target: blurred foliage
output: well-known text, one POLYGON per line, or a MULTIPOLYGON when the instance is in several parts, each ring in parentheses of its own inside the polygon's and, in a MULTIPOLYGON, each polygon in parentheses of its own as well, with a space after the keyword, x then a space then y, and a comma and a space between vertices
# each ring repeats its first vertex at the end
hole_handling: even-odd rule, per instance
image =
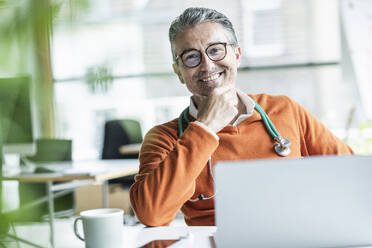
POLYGON ((58 0, 60 1, 52 0, 0 0, 0 12, 1 16, 0 31, 2 34, 11 35, 20 31, 26 31, 25 29, 31 21, 37 25, 49 24, 49 23, 57 18, 60 13, 63 6, 64 14, 68 16, 71 21, 77 20, 82 14, 90 8, 90 0, 58 0))
POLYGON ((361 153, 368 154, 372 154, 372 121, 367 121, 361 125, 359 129, 360 135, 361 138, 362 136, 363 144, 360 148, 361 153))
MULTIPOLYGON (((32 55, 32 50, 33 43, 38 35, 40 35, 40 30, 46 27, 52 32, 54 22, 63 11, 64 17, 72 22, 76 20, 90 7, 90 0, 4 0, 0 0, 0 72, 4 71, 12 73, 25 72, 26 63, 31 61, 28 57, 32 55)), ((28 66, 33 68, 36 66, 28 64, 28 66)))
MULTIPOLYGON (((45 35, 45 29, 51 36, 53 29, 53 24, 61 14, 68 20, 72 22, 78 19, 91 4, 89 0, 0 0, 0 78, 4 75, 8 76, 16 74, 23 74, 25 73, 36 74, 40 71, 45 70, 40 64, 35 63, 35 59, 36 55, 47 58, 51 55, 39 54, 45 51, 49 51, 49 49, 38 49, 38 37, 45 35)), ((34 209, 27 211, 19 212, 15 212, 10 216, 1 215, 2 206, 8 207, 7 203, 13 201, 8 198, 13 196, 7 195, 3 199, 3 204, 0 200, 0 233, 6 233, 9 227, 5 217, 12 221, 18 218, 23 219, 22 217, 39 216, 39 210, 34 209)), ((0 191, 0 198, 2 196, 0 191)))
MULTIPOLYGON (((36 36, 40 34, 47 27, 52 35, 53 26, 59 18, 69 21, 73 29, 74 23, 79 21, 90 8, 92 1, 86 0, 0 0, 0 74, 13 74, 29 72, 41 65, 33 65, 33 60, 32 53, 39 52, 35 50, 34 42, 38 42, 36 36)), ((84 76, 84 80, 92 92, 106 92, 111 86, 113 79, 110 68, 106 65, 97 65, 88 69, 84 76)))
POLYGON ((371 155, 372 153, 372 122, 371 120, 363 123, 356 129, 348 135, 347 142, 353 149, 356 154, 367 154, 371 155))
POLYGON ((368 121, 363 123, 362 123, 359 129, 361 130, 359 131, 363 131, 369 128, 372 128, 372 121, 368 121))
POLYGON ((108 91, 112 85, 113 80, 112 71, 110 67, 106 64, 102 64, 104 65, 89 67, 85 75, 85 81, 88 85, 88 86, 92 93, 100 92, 104 93, 108 91))

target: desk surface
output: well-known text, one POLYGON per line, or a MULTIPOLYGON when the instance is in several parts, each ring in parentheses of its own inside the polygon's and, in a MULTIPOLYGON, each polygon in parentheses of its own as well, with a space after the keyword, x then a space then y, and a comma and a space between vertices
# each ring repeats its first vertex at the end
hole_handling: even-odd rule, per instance
POLYGON ((50 173, 20 173, 19 171, 15 172, 5 173, 3 176, 3 180, 14 180, 26 182, 36 182, 59 181, 86 180, 102 181, 134 174, 138 172, 139 164, 138 159, 116 159, 112 160, 92 160, 82 161, 64 162, 46 163, 41 166, 52 169, 56 172, 50 173))
POLYGON ((165 227, 143 228, 139 228, 131 227, 124 227, 123 232, 124 238, 123 247, 131 247, 135 248, 140 247, 154 240, 166 240, 179 239, 180 237, 184 237, 191 233, 192 238, 188 240, 184 245, 179 247, 186 247, 213 248, 214 244, 210 237, 216 232, 217 228, 214 226, 188 226, 184 227, 178 226, 167 226, 165 227), (133 241, 131 237, 129 240, 129 235, 135 239, 133 241))
MULTIPOLYGON (((172 223, 171 226, 161 227, 147 228, 142 225, 138 226, 123 226, 123 245, 118 247, 129 248, 139 248, 151 241, 156 240, 162 240, 177 239, 182 236, 186 236, 190 232, 193 236, 193 244, 189 247, 208 248, 213 248, 213 245, 211 245, 209 237, 215 233, 217 229, 215 226, 197 226, 191 227, 185 226, 181 226, 177 223, 172 223)), ((71 219, 56 220, 55 232, 56 244, 57 248, 63 247, 64 248, 83 248, 85 247, 84 243, 75 236, 73 229, 73 224, 74 218, 69 218, 71 219)), ((38 225, 16 225, 16 229, 18 236, 44 246, 48 246, 48 236, 49 228, 47 224, 43 223, 39 223, 38 225), (35 235, 36 232, 42 235, 35 235)), ((81 223, 78 225, 79 233, 83 233, 81 223)))
MULTIPOLYGON (((213 226, 172 226, 148 228, 142 226, 123 226, 123 244, 118 247, 129 248, 138 248, 153 240, 162 240, 177 239, 181 236, 185 236, 190 232, 193 236, 193 242, 187 246, 178 246, 181 247, 214 248, 209 237, 213 235, 217 231, 217 227, 213 226)), ((84 243, 75 236, 73 230, 73 224, 74 218, 64 219, 56 220, 56 230, 55 228, 56 244, 56 248, 83 248, 85 247, 84 243)), ((17 234, 20 237, 31 241, 46 247, 48 246, 48 236, 49 228, 47 224, 42 223, 38 225, 16 225, 15 227, 17 234)), ((82 225, 78 225, 79 233, 82 233, 82 225)), ((372 248, 371 246, 363 246, 363 248, 372 248)), ((357 248, 357 246, 353 246, 353 248, 357 248)))
POLYGON ((123 155, 128 154, 139 154, 139 152, 141 148, 142 143, 137 143, 135 144, 123 145, 119 147, 119 153, 123 155))

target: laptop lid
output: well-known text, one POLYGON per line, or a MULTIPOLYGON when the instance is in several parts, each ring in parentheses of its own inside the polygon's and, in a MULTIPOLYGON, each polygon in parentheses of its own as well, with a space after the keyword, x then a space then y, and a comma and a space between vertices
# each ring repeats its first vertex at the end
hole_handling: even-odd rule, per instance
POLYGON ((216 185, 217 195, 215 200, 217 229, 216 238, 217 247, 344 247, 368 245, 372 244, 372 156, 324 156, 298 159, 260 160, 219 162, 215 168, 216 185))

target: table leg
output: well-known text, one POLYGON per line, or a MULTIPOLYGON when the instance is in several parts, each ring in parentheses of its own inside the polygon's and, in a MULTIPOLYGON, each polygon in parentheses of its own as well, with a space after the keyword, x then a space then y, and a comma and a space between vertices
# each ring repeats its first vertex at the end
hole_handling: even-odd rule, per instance
POLYGON ((53 248, 55 248, 55 244, 54 229, 54 199, 52 187, 52 183, 50 180, 48 183, 47 181, 47 185, 48 203, 49 215, 50 233, 50 241, 53 248))
POLYGON ((108 189, 109 191, 108 186, 108 181, 104 181, 103 184, 103 206, 104 208, 108 208, 109 203, 108 196, 108 192, 109 194, 108 189))

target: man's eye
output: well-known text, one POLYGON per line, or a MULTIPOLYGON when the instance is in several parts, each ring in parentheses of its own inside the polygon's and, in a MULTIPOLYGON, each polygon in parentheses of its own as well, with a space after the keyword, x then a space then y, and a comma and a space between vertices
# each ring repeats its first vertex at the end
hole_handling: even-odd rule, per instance
POLYGON ((218 54, 223 52, 223 49, 219 48, 212 48, 209 50, 209 54, 212 55, 218 54))
POLYGON ((198 54, 192 54, 185 56, 185 60, 195 60, 199 58, 198 54))

